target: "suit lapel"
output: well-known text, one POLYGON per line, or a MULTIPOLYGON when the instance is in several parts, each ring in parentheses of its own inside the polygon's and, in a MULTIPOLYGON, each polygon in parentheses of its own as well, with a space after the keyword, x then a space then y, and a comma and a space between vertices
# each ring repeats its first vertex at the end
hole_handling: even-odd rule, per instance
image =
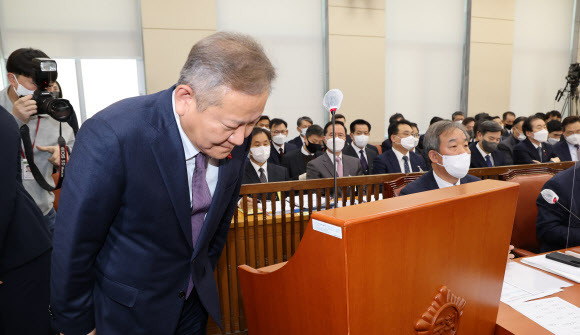
MULTIPOLYGON (((246 175, 251 183, 260 183, 260 180, 258 175, 250 161, 249 160, 246 164, 246 175)), ((269 167, 272 164, 268 164, 269 167)))
POLYGON ((330 158, 326 152, 325 152, 323 157, 322 160, 323 165, 327 170, 332 177, 334 168, 332 160, 330 158))
POLYGON ((387 152, 386 156, 387 160, 387 164, 389 168, 389 173, 402 173, 399 162, 396 155, 393 150, 395 149, 391 149, 391 150, 387 152))

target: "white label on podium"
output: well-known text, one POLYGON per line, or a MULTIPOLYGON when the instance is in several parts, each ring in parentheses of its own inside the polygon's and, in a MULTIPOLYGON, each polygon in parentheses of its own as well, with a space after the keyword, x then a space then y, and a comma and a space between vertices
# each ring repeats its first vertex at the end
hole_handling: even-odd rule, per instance
POLYGON ((313 229, 316 231, 329 235, 342 239, 342 232, 341 227, 336 226, 317 220, 313 220, 313 229))

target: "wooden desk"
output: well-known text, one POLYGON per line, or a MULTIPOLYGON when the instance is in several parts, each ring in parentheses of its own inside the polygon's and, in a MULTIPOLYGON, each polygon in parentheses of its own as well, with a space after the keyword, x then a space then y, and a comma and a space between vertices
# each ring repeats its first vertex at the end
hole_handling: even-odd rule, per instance
MULTIPOLYGON (((524 335, 531 334, 536 335, 553 334, 535 322, 520 313, 508 305, 501 302, 500 303, 496 325, 496 335, 524 335)), ((563 288, 563 291, 549 296, 550 297, 559 297, 564 300, 577 306, 580 306, 580 284, 574 282, 551 273, 547 273, 575 285, 563 288)), ((576 252, 580 252, 580 247, 568 249, 576 252)), ((542 271, 536 268, 532 267, 537 270, 542 271)), ((515 261, 520 261, 520 259, 515 261)))

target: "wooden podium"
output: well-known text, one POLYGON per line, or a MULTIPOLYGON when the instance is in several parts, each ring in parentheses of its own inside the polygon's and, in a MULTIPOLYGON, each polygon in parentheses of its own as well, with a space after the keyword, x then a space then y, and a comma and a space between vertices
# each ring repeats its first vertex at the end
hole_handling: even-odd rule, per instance
POLYGON ((238 268, 249 335, 364 334, 457 334, 473 335, 494 333, 504 273, 518 192, 518 184, 491 180, 478 182, 375 202, 314 213, 296 252, 288 262, 257 269, 243 265, 238 268))

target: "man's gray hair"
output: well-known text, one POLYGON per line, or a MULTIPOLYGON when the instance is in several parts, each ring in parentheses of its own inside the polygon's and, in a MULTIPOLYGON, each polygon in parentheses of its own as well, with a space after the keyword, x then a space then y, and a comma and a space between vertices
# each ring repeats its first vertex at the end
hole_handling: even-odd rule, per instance
POLYGON ((315 123, 313 121, 310 117, 306 116, 304 116, 299 118, 298 118, 297 122, 297 126, 300 127, 303 121, 306 121, 310 123, 311 125, 315 123))
POLYGON ((250 95, 258 95, 270 91, 272 82, 276 76, 276 71, 259 43, 250 36, 231 32, 218 32, 203 39, 193 46, 185 63, 180 73, 178 85, 187 85, 191 87, 195 95, 198 110, 202 111, 210 106, 219 105, 224 95, 228 89, 250 95))
POLYGON ((427 154, 432 150, 439 152, 441 143, 440 136, 445 133, 452 131, 455 129, 459 129, 465 134, 466 138, 469 138, 464 126, 455 122, 448 120, 443 120, 435 123, 430 126, 425 134, 423 142, 423 146, 427 154))
POLYGON ((477 126, 477 132, 481 133, 482 136, 489 132, 500 132, 502 131, 502 127, 497 123, 493 121, 480 121, 477 126))

